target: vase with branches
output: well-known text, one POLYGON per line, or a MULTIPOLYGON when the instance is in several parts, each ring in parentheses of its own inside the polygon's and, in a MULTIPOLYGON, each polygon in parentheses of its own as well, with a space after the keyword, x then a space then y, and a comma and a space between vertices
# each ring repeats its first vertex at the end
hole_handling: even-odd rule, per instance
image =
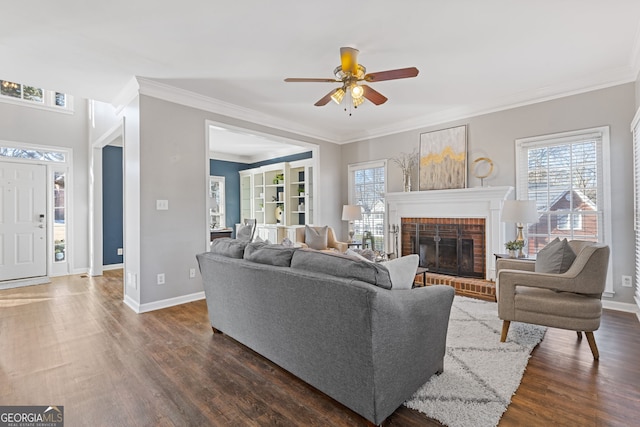
POLYGON ((396 157, 392 157, 391 160, 399 166, 402 172, 403 178, 403 188, 405 192, 411 191, 411 175, 413 168, 417 165, 418 161, 418 155, 417 150, 414 149, 411 153, 400 153, 400 155, 396 157))

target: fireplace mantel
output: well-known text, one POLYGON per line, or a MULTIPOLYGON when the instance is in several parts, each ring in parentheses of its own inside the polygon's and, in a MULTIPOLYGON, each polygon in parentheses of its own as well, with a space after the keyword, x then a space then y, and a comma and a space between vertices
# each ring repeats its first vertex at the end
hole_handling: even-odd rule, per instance
MULTIPOLYGON (((399 226, 403 217, 444 218, 484 218, 486 227, 486 268, 487 280, 495 280, 495 265, 492 254, 504 252, 505 234, 505 226, 500 221, 500 212, 503 201, 507 199, 513 191, 513 186, 501 186, 499 187, 483 187, 459 189, 385 193, 387 222, 390 227, 399 226)), ((394 250, 393 234, 387 239, 390 253, 394 250)))

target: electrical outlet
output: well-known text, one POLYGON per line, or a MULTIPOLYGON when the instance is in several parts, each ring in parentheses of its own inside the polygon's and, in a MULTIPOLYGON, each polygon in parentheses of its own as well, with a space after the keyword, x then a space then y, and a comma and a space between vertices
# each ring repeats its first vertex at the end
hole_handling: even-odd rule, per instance
POLYGON ((167 200, 156 200, 156 210, 168 210, 169 208, 169 201, 167 200))
POLYGON ((625 287, 632 287, 633 285, 632 277, 623 275, 622 278, 622 286, 625 287))
POLYGON ((191 268, 189 271, 189 278, 195 278, 196 274, 196 270, 195 268, 191 268))
POLYGON ((161 274, 157 274, 157 283, 158 285, 162 285, 165 284, 165 274, 163 273, 159 273, 161 274))
POLYGON ((123 256, 123 248, 118 248, 117 251, 117 255, 121 256, 122 254, 123 256))

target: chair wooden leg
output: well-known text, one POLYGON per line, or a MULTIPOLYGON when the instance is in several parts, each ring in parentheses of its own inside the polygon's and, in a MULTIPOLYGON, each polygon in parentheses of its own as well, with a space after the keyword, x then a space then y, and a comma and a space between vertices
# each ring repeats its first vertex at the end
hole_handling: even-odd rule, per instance
POLYGON ((593 355, 594 360, 599 360, 599 352, 596 344, 595 339, 593 332, 585 332, 586 337, 593 355))
POLYGON ((507 337, 508 332, 510 325, 510 321, 504 320, 503 323, 501 337, 500 342, 505 342, 507 337))
POLYGON ((582 332, 580 331, 576 331, 577 333, 578 340, 582 340, 582 332))

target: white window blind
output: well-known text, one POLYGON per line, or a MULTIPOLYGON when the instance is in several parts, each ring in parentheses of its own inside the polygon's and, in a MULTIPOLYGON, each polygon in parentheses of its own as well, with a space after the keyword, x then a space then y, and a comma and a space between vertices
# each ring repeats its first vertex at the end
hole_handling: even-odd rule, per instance
POLYGON ((349 165, 348 170, 349 178, 348 182, 349 188, 349 204, 361 205, 363 217, 362 221, 354 221, 355 239, 361 242, 365 236, 370 234, 373 239, 373 250, 384 251, 385 246, 384 241, 385 219, 385 202, 384 195, 386 191, 386 160, 362 163, 349 165))
POLYGON ((634 172, 634 222, 635 244, 635 280, 636 286, 635 299, 636 303, 640 308, 640 109, 638 111, 632 125, 633 137, 634 172))
POLYGON ((535 253, 556 237, 604 242, 610 228, 607 224, 609 220, 607 195, 608 175, 605 171, 608 155, 608 127, 516 140, 517 184, 518 198, 523 199, 535 200, 539 216, 537 224, 528 224, 528 253, 535 253))

